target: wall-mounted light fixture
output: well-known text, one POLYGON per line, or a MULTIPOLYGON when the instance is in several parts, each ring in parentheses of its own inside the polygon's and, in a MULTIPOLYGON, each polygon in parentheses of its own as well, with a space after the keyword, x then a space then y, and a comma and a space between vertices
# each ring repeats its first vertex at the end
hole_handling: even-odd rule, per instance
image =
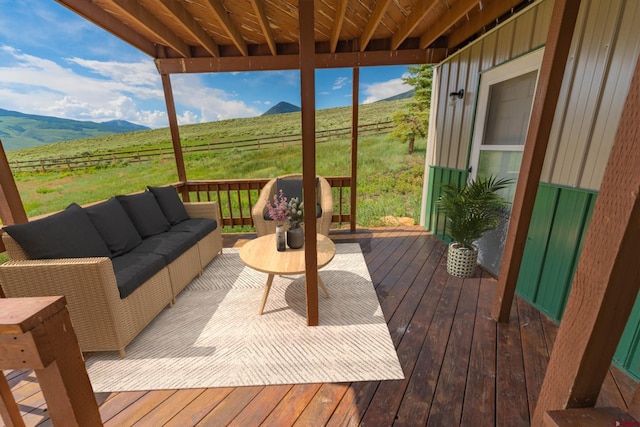
POLYGON ((464 89, 460 89, 456 92, 451 92, 449 95, 451 103, 455 103, 456 99, 462 99, 464 96, 464 89))
POLYGON ((462 99, 464 96, 464 90, 460 88, 457 92, 453 92, 449 93, 449 105, 453 107, 458 99, 462 99))

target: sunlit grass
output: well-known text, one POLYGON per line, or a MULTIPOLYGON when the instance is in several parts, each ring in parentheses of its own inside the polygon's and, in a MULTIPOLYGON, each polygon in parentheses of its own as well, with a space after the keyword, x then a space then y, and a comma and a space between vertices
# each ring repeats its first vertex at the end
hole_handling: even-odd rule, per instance
MULTIPOLYGON (((383 218, 388 216, 413 218, 416 223, 419 219, 424 167, 425 141, 417 141, 414 153, 408 156, 406 145, 388 139, 386 135, 360 136, 358 147, 357 223, 362 226, 383 225, 383 218)), ((73 202, 83 204, 106 199, 115 195, 141 191, 148 185, 164 185, 178 181, 174 157, 169 155, 157 160, 76 171, 16 174, 16 181, 28 215, 33 216, 63 209, 73 202)), ((291 173, 302 173, 302 151, 300 145, 254 150, 229 150, 225 152, 212 152, 186 153, 184 157, 188 180, 268 178, 291 173)), ((50 145, 52 151, 30 149, 29 157, 47 153, 47 157, 67 156, 90 145, 96 150, 141 148, 143 139, 153 144, 160 144, 158 136, 164 131, 168 134, 167 129, 130 133, 128 145, 122 142, 123 136, 117 135, 79 142, 50 145), (114 147, 107 145, 107 140, 114 140, 114 147)), ((316 173, 325 176, 351 175, 351 139, 318 143, 316 147, 316 173)), ((299 122, 299 113, 270 116, 271 127, 264 127, 267 122, 256 119, 237 119, 223 124, 226 137, 237 139, 239 134, 232 134, 234 126, 239 133, 254 135, 260 132, 291 131, 290 127, 299 122)), ((211 138, 213 123, 181 127, 181 136, 189 141, 211 138)), ((333 125, 324 128, 347 126, 350 119, 349 109, 332 109, 327 116, 333 125)), ((392 111, 388 102, 383 114, 371 114, 366 121, 383 121, 392 111)), ((347 213, 349 198, 346 190, 345 199, 347 213)), ((383 112, 379 105, 376 111, 383 112)))

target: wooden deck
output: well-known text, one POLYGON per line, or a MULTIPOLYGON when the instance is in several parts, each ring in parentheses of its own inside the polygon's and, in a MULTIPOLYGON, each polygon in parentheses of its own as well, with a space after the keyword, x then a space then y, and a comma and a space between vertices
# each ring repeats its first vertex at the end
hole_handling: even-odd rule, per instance
MULTIPOLYGON (((359 242, 361 246, 406 377, 404 381, 363 382, 344 384, 315 384, 229 388, 176 390, 96 394, 104 424, 108 426, 186 426, 190 425, 345 426, 418 426, 527 426, 542 382, 557 326, 523 300, 515 299, 509 324, 496 324, 489 316, 496 280, 480 270, 475 278, 463 280, 448 276, 445 265, 446 245, 420 227, 401 227, 358 231, 355 236, 343 231, 330 235, 337 242, 359 242)), ((27 425, 51 425, 34 373, 29 371, 11 371, 6 374, 27 425)), ((637 384, 612 366, 605 381, 598 406, 617 406, 626 410, 637 384)), ((239 239, 252 237, 244 235, 225 235, 225 247, 230 247, 239 239)))

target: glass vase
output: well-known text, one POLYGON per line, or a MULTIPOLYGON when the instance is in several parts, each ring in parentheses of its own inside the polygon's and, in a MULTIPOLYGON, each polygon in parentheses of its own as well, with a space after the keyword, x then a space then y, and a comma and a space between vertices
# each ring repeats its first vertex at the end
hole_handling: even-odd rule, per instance
POLYGON ((276 247, 277 251, 281 252, 286 250, 284 226, 282 224, 278 224, 277 226, 276 224, 276 247))

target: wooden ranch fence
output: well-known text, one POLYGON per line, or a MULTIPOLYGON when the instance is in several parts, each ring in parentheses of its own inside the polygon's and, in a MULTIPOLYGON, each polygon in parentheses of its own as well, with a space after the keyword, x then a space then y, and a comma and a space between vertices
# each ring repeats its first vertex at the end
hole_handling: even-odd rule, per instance
MULTIPOLYGON (((13 172, 40 172, 83 169, 93 167, 104 167, 119 163, 137 163, 174 154, 172 147, 144 149, 100 154, 91 154, 61 158, 55 158, 31 160, 22 160, 8 161, 13 172)), ((232 149, 255 150, 277 146, 287 146, 301 143, 301 133, 288 135, 227 141, 211 142, 182 146, 183 154, 202 152, 212 152, 232 149)), ((394 127, 391 121, 359 125, 358 131, 360 135, 367 135, 383 133, 387 133, 394 127)), ((343 136, 350 135, 352 128, 338 128, 318 131, 315 138, 318 143, 330 141, 343 136)))

